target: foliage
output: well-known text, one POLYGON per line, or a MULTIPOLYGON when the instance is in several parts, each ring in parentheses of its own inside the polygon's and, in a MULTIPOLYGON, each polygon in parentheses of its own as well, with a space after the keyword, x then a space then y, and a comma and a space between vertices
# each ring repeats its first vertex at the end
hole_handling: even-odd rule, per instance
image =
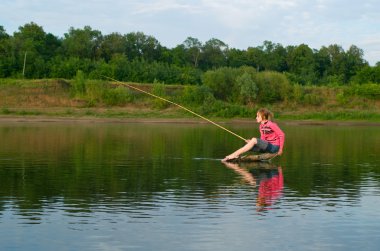
POLYGON ((130 92, 126 87, 120 86, 115 87, 117 88, 108 88, 104 91, 103 96, 103 100, 107 105, 114 106, 122 106, 129 102, 133 101, 133 97, 130 92))
MULTIPOLYGON (((88 101, 89 105, 90 106, 94 106, 98 103, 104 102, 103 101, 106 95, 105 94, 108 87, 109 86, 105 83, 107 82, 99 81, 87 80, 86 83, 85 87, 86 89, 86 100, 88 101)), ((105 103, 107 103, 106 100, 105 103)))
POLYGON ((228 100, 235 92, 236 94, 235 83, 236 79, 239 75, 239 71, 237 69, 228 67, 223 67, 216 70, 211 71, 207 71, 203 76, 202 82, 212 91, 215 98, 223 100, 228 100))
POLYGON ((75 96, 79 96, 79 97, 83 96, 86 92, 86 80, 84 74, 81 70, 78 70, 73 82, 73 92, 75 96))
POLYGON ((258 88, 252 77, 249 73, 245 72, 240 76, 236 77, 236 82, 240 89, 240 98, 242 103, 245 104, 253 103, 256 99, 258 94, 258 88))
POLYGON ((357 74, 353 77, 352 82, 356 84, 378 83, 380 83, 380 65, 378 65, 374 67, 366 66, 357 72, 357 74))
POLYGON ((206 116, 211 116, 227 118, 240 117, 244 118, 245 117, 255 117, 257 109, 254 107, 255 108, 250 108, 246 106, 242 106, 238 104, 233 104, 225 102, 218 100, 210 100, 209 102, 205 102, 203 105, 198 108, 198 113, 202 114, 206 116))
POLYGON ((169 103, 164 100, 160 99, 161 98, 167 99, 166 98, 165 87, 165 85, 156 80, 154 80, 154 81, 151 93, 156 96, 160 98, 157 98, 152 99, 152 101, 153 107, 159 109, 163 109, 169 106, 169 103))
MULTIPOLYGON (((239 74, 225 68, 238 69, 245 66, 250 66, 259 72, 266 71, 273 71, 281 73, 286 73, 292 83, 297 83, 301 85, 347 85, 351 83, 361 84, 372 83, 380 83, 379 66, 371 67, 363 58, 363 50, 353 45, 347 50, 336 44, 323 46, 319 49, 313 49, 305 44, 293 46, 285 46, 269 41, 264 41, 262 45, 252 46, 245 50, 231 48, 224 42, 216 38, 212 38, 203 43, 196 38, 189 37, 182 43, 171 49, 162 46, 158 40, 152 36, 139 32, 132 32, 125 34, 113 33, 104 35, 99 31, 87 26, 80 28, 70 28, 63 38, 59 38, 50 33, 46 33, 41 26, 32 22, 19 27, 19 30, 10 35, 0 25, 0 77, 22 77, 24 61, 26 57, 25 72, 24 78, 62 78, 71 79, 75 77, 78 69, 91 79, 97 79, 101 75, 113 76, 119 80, 148 83, 152 83, 155 79, 166 84, 191 84, 198 85, 202 84, 202 75, 209 71, 214 71, 220 68, 225 69, 212 77, 221 77, 228 82, 219 84, 216 89, 223 91, 215 93, 216 98, 238 100, 225 93, 225 86, 231 87, 229 81, 234 81, 239 74)), ((210 76, 206 76, 205 82, 209 83, 210 76)), ((238 88, 230 91, 240 92, 238 88)))
MULTIPOLYGON (((87 79, 83 73, 78 72, 76 78, 72 81, 48 79, 40 80, 10 79, 0 79, 0 113, 4 114, 29 115, 83 116, 130 117, 150 116, 159 117, 168 117, 189 116, 189 114, 166 102, 137 92, 118 83, 87 79), (121 106, 116 109, 99 109, 105 106, 121 106), (85 91, 78 94, 73 90, 83 88, 83 82, 85 91), (172 109, 161 111, 169 107, 172 109), (151 110, 152 106, 156 110, 151 110)), ((362 119, 379 120, 380 85, 376 84, 355 85, 331 87, 327 86, 316 86, 290 85, 290 91, 282 102, 275 101, 271 103, 266 100, 260 101, 258 96, 254 103, 244 104, 237 100, 233 102, 217 99, 213 95, 209 87, 205 85, 198 86, 190 85, 176 85, 168 86, 156 80, 154 84, 146 84, 128 83, 177 103, 207 117, 248 117, 253 118, 257 109, 264 106, 272 110, 282 118, 307 119, 362 119), (292 118, 288 113, 295 113, 292 118)), ((253 78, 257 74, 262 75, 266 72, 250 72, 250 67, 240 68, 240 77, 248 74, 253 78)))
POLYGON ((364 84, 362 85, 353 85, 349 87, 344 90, 344 95, 347 96, 354 96, 354 95, 367 98, 373 99, 380 100, 380 85, 378 84, 364 84))
POLYGON ((258 94, 258 98, 260 102, 265 103, 272 103, 276 102, 283 101, 288 97, 291 91, 291 87, 289 82, 285 75, 277 72, 260 72, 255 74, 253 78, 259 89, 258 94))
POLYGON ((264 103, 272 103, 282 101, 286 99, 291 91, 291 87, 289 82, 285 75, 277 72, 271 72, 267 71, 261 72, 257 72, 254 68, 250 67, 233 68, 225 67, 213 71, 209 71, 204 74, 203 80, 204 84, 210 88, 217 99, 245 104, 247 103, 251 103, 255 100, 264 103))
POLYGON ((180 99, 181 103, 194 105, 201 104, 210 104, 211 101, 215 99, 211 92, 211 91, 208 87, 204 85, 200 86, 192 86, 188 85, 186 86, 185 86, 180 99))

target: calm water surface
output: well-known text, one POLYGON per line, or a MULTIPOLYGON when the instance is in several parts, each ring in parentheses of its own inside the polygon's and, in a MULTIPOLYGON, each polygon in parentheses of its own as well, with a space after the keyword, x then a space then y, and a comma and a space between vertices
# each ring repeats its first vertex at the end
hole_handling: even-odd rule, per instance
MULTIPOLYGON (((379 126, 317 126, 281 125, 287 136, 284 155, 269 163, 229 165, 221 164, 220 159, 242 145, 238 138, 210 125, 68 123, 18 123, 2 122, 0 129, 0 250, 217 250, 378 250, 380 243, 380 133, 379 126)), ((228 125, 229 129, 245 137, 258 135, 257 125, 228 125)))

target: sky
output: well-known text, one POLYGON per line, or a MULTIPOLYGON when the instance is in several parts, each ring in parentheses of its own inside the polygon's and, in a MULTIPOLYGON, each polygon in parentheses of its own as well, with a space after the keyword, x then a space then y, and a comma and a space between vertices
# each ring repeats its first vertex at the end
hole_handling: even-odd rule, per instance
POLYGON ((364 59, 373 65, 380 61, 380 5, 379 0, 223 0, 74 0, 1 0, 0 7, 0 24, 10 36, 20 27, 31 22, 43 27, 44 31, 62 38, 71 28, 80 29, 89 26, 105 35, 115 32, 122 34, 139 31, 154 37, 165 47, 172 48, 184 42, 187 37, 197 38, 203 43, 213 38, 217 38, 225 43, 230 47, 245 50, 249 47, 261 46, 265 40, 280 44, 284 46, 306 44, 313 49, 319 49, 323 46, 337 44, 348 50, 351 45, 355 45, 364 51, 364 59))

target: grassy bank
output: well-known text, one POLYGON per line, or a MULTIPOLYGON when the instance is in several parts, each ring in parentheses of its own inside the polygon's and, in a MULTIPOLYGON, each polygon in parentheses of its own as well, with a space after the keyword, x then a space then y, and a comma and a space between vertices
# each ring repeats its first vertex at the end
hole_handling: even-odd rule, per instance
MULTIPOLYGON (((73 80, 58 80, 52 79, 36 80, 0 79, 0 116, 39 116, 64 117, 133 118, 194 118, 192 114, 177 107, 147 95, 118 84, 105 81, 84 80, 79 77, 73 80)), ((175 85, 128 83, 134 86, 180 104, 204 116, 211 118, 220 118, 224 119, 237 118, 254 118, 257 108, 265 106, 274 111, 278 119, 291 120, 343 120, 380 121, 380 101, 375 98, 371 98, 371 93, 364 95, 359 95, 348 87, 309 87, 298 86, 294 88, 292 94, 284 101, 270 104, 260 103, 251 103, 247 105, 235 104, 221 101, 216 99, 204 87, 175 85)))

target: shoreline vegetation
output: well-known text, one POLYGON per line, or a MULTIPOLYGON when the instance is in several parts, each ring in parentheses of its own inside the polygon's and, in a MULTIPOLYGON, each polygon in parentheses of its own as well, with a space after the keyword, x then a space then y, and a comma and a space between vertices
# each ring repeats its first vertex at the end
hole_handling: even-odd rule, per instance
POLYGON ((43 27, 31 22, 19 27, 18 31, 8 34, 0 24, 0 117, 40 117, 77 119, 82 118, 115 119, 194 119, 194 115, 169 103, 129 88, 128 85, 136 87, 185 107, 197 114, 213 120, 224 121, 235 119, 254 119, 258 108, 265 107, 273 111, 277 120, 286 121, 380 121, 380 61, 371 67, 364 58, 363 50, 353 44, 346 51, 341 45, 333 44, 316 49, 311 48, 306 44, 284 46, 270 41, 264 41, 262 45, 249 47, 245 50, 233 48, 217 38, 212 38, 203 43, 196 38, 189 37, 182 43, 173 48, 166 48, 155 38, 142 32, 117 33, 105 34, 88 26, 79 29, 71 27, 63 38, 44 31, 43 27))
MULTIPOLYGON (((121 83, 102 80, 87 80, 79 73, 74 80, 52 79, 28 80, 24 79, 0 79, 0 121, 79 121, 144 122, 208 123, 201 119, 175 106, 161 100, 150 97, 145 94, 132 90, 121 83)), ((325 86, 298 86, 283 84, 279 89, 285 86, 286 90, 282 90, 282 97, 276 98, 275 102, 266 103, 253 100, 240 101, 235 98, 232 102, 216 99, 213 91, 205 86, 181 85, 166 85, 159 83, 147 84, 127 83, 134 86, 177 103, 205 117, 220 123, 248 123, 253 122, 258 107, 267 107, 275 113, 275 119, 284 123, 317 124, 334 123, 362 124, 367 121, 377 125, 380 121, 380 102, 378 93, 380 85, 342 86, 329 87, 325 86)))

